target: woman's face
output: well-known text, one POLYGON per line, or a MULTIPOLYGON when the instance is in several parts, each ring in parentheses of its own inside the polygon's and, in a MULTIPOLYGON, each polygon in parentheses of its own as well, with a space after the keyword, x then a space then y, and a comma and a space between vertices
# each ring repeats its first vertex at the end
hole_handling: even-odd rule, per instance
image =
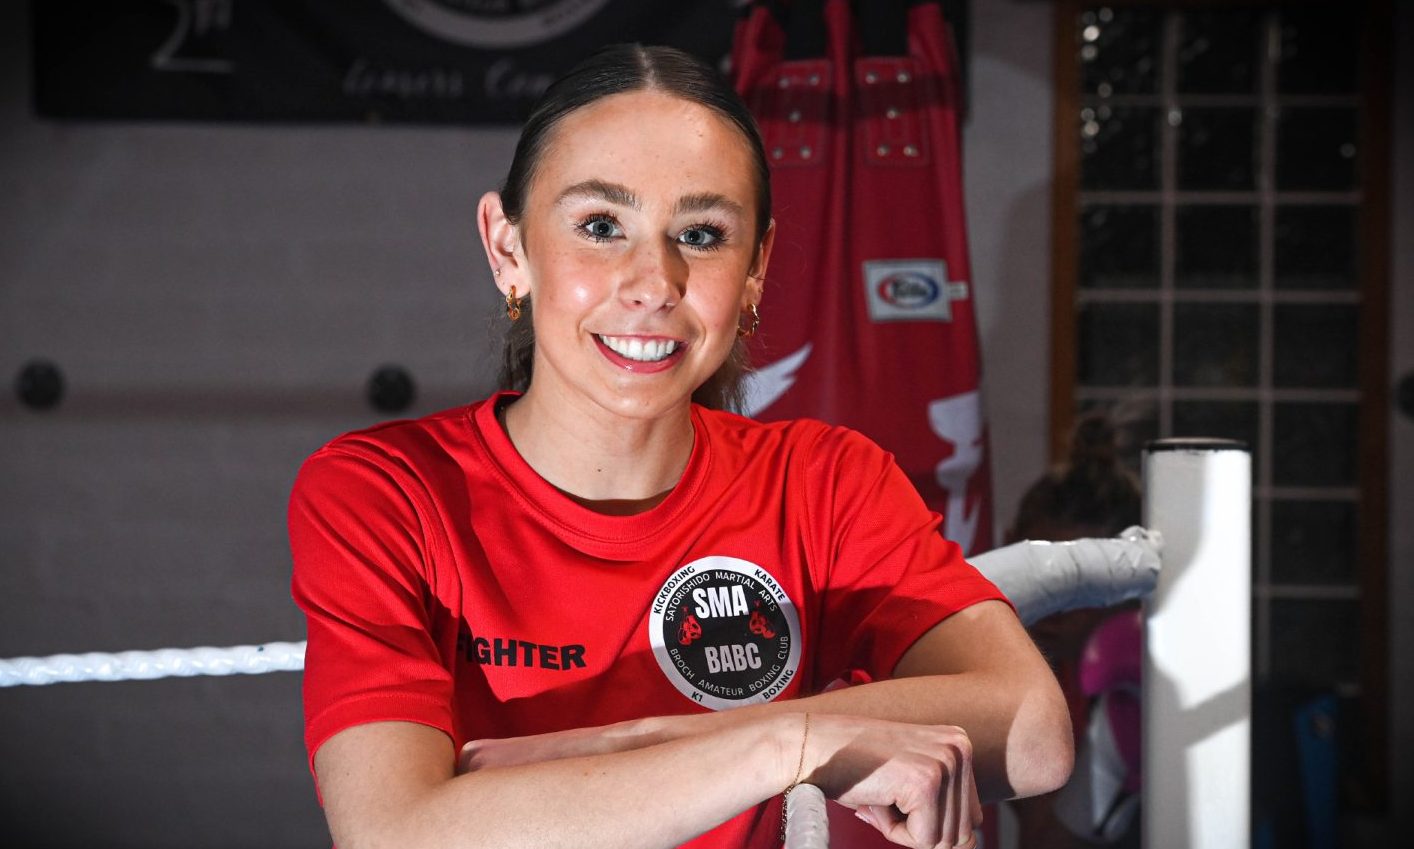
POLYGON ((504 228, 517 241, 499 283, 533 296, 536 354, 531 392, 576 405, 586 401, 618 415, 647 419, 680 408, 723 363, 735 340, 741 314, 762 295, 759 281, 748 275, 763 275, 772 235, 756 246, 755 193, 750 146, 733 125, 706 107, 657 91, 646 90, 610 96, 566 116, 554 130, 533 179, 518 228, 504 228))

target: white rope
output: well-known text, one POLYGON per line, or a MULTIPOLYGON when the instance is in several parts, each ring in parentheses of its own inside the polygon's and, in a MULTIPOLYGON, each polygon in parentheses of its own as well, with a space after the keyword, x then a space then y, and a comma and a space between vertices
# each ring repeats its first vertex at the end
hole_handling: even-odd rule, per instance
MULTIPOLYGON (((1024 625, 1054 613, 1075 608, 1108 606, 1149 593, 1158 579, 1160 539, 1158 533, 1134 527, 1114 539, 1087 539, 1064 543, 1026 541, 974 557, 973 564, 1013 602, 1024 625)), ((256 674, 303 670, 305 643, 279 642, 258 645, 56 655, 0 660, 0 687, 91 681, 147 680, 208 675, 256 674)))
POLYGON ((216 676, 302 670, 304 665, 305 642, 274 642, 261 645, 247 645, 221 648, 205 647, 112 653, 63 654, 44 657, 23 657, 0 661, 0 687, 93 681, 149 680, 168 677, 216 676))
POLYGON ((789 793, 786 800, 787 809, 784 844, 783 849, 829 849, 829 830, 825 796, 819 788, 810 784, 798 784, 789 793))

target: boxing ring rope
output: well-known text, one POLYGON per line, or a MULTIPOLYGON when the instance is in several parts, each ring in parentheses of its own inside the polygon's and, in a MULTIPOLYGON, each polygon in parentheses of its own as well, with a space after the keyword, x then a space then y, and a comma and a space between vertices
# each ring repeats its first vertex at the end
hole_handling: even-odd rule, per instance
MULTIPOLYGON (((1142 596, 1154 587, 1160 569, 1157 536, 1140 528, 1130 528, 1116 539, 1089 539, 1063 543, 1025 541, 972 558, 972 562, 1012 600, 1024 624, 1029 624, 1061 610, 1106 606, 1142 596)), ((96 681, 151 680, 168 677, 218 676, 303 670, 305 642, 274 642, 265 644, 224 647, 169 648, 150 651, 68 654, 0 660, 0 687, 96 681)))
POLYGON ((0 661, 0 687, 96 681, 150 680, 169 677, 222 676, 237 674, 259 674, 283 671, 302 671, 304 664, 305 642, 273 642, 264 644, 223 647, 170 648, 151 651, 130 651, 115 653, 60 654, 44 657, 24 657, 0 661))
MULTIPOLYGON (((1159 440, 1145 448, 1144 471, 1144 528, 1130 528, 1114 539, 1088 539, 1062 543, 1024 541, 970 559, 1012 601, 1025 625, 1069 609, 1110 606, 1133 598, 1146 597, 1143 691, 1143 842, 1146 847, 1247 847, 1250 833, 1250 456, 1240 444, 1224 440, 1159 440)), ((274 642, 261 645, 75 654, 0 659, 0 688, 86 681, 152 680, 166 677, 217 676, 303 670, 304 642, 274 642)), ((824 799, 817 788, 801 784, 791 804, 786 849, 827 849, 824 799)))

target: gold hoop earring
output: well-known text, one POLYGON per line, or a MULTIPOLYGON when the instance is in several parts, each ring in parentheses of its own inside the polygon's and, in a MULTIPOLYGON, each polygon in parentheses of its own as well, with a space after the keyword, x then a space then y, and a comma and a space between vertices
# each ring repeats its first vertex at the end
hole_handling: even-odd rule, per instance
POLYGON ((521 298, 517 297, 514 285, 511 285, 505 299, 507 316, 510 321, 514 322, 520 319, 522 313, 521 306, 521 298))
POLYGON ((760 316, 756 304, 750 304, 748 308, 751 319, 750 325, 747 327, 738 326, 737 331, 738 338, 750 338, 754 336, 758 330, 760 325, 760 316))

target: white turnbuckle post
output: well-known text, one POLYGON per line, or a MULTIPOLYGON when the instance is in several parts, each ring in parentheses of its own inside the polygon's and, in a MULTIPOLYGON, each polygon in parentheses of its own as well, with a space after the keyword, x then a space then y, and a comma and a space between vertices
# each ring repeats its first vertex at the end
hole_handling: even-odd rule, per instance
POLYGON ((1170 439, 1150 442, 1144 454, 1144 525, 1163 534, 1164 548, 1157 586, 1145 603, 1145 645, 1143 675, 1143 845, 1155 849, 1244 849, 1250 845, 1251 596, 1251 458, 1244 444, 1227 440, 1170 439))

